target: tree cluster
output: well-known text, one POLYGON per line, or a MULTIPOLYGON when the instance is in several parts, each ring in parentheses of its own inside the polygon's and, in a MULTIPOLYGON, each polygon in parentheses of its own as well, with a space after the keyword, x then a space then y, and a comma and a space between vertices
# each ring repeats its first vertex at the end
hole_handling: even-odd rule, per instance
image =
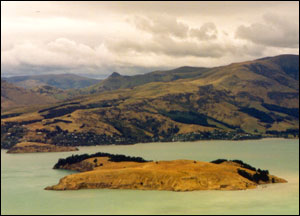
POLYGON ((92 155, 87 154, 77 155, 73 155, 64 159, 59 159, 57 163, 55 164, 53 168, 55 169, 59 169, 61 167, 68 164, 70 165, 71 164, 77 163, 90 158, 97 157, 109 157, 109 161, 114 162, 122 162, 127 161, 143 163, 144 162, 150 162, 140 157, 134 157, 117 154, 113 154, 107 153, 97 152, 99 153, 91 154, 92 155))

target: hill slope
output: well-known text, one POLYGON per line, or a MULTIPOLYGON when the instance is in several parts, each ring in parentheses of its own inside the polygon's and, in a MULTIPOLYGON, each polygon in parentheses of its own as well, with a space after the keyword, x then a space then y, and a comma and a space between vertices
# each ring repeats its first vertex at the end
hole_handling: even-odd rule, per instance
POLYGON ((23 89, 25 88, 18 87, 1 79, 1 112, 12 108, 23 106, 35 105, 39 105, 53 103, 57 101, 55 98, 47 96, 42 95, 29 90, 23 89))
MULTIPOLYGON (((299 136, 299 83, 295 74, 299 74, 299 63, 298 56, 290 55, 284 55, 228 65, 209 69, 195 77, 166 82, 153 82, 131 88, 108 91, 80 98, 45 108, 38 109, 34 112, 29 111, 19 116, 2 119, 2 145, 7 147, 15 143, 5 135, 11 125, 25 125, 20 130, 24 134, 19 134, 16 139, 45 142, 63 145, 71 145, 122 144, 141 142, 166 141, 178 141, 205 139, 241 139, 258 138, 264 136, 299 136)), ((113 75, 119 77, 118 73, 113 75)))

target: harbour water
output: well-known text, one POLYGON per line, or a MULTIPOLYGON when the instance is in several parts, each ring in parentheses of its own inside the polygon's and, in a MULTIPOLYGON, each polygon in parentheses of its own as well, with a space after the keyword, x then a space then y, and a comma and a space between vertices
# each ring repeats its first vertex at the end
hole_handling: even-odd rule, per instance
POLYGON ((299 140, 289 139, 264 139, 262 140, 236 141, 208 141, 140 144, 124 146, 113 145, 107 146, 81 147, 79 152, 43 153, 13 154, 6 154, 6 150, 1 150, 1 214, 107 214, 243 214, 299 214, 299 140), (256 189, 239 191, 203 191, 181 192, 159 191, 119 190, 101 190, 55 191, 47 191, 43 189, 47 186, 57 184, 60 178, 73 172, 62 170, 53 170, 52 168, 59 158, 64 158, 73 154, 100 152, 116 153, 134 156, 140 156, 149 160, 162 160, 185 159, 208 161, 220 158, 231 159, 239 159, 257 168, 268 169, 270 173, 289 181, 285 184, 272 184, 261 186, 256 189))

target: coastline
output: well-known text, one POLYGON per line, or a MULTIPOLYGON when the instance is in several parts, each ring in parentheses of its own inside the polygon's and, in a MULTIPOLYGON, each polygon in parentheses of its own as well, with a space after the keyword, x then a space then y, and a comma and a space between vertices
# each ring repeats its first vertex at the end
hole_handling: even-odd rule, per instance
POLYGON ((36 153, 55 152, 63 152, 74 151, 78 151, 78 148, 76 147, 64 146, 59 146, 50 144, 34 142, 20 142, 22 143, 18 143, 8 150, 6 153, 10 154, 29 153, 36 153))
MULTIPOLYGON (((183 141, 165 141, 147 142, 140 142, 124 144, 112 143, 114 144, 108 144, 90 145, 83 145, 71 146, 75 148, 88 147, 107 146, 127 146, 143 144, 148 145, 146 144, 159 143, 181 143, 179 142, 187 143, 191 142, 191 143, 204 141, 205 142, 225 141, 241 142, 245 142, 253 140, 299 140, 299 138, 293 138, 275 137, 261 137, 263 138, 253 139, 244 139, 238 140, 220 139, 203 139, 199 140, 183 141)), ((9 148, 1 148, 1 150, 4 150, 9 151, 9 148)), ((52 153, 50 152, 39 152, 42 153, 52 153)), ((60 147, 64 147, 66 146, 62 146, 60 147)))
POLYGON ((264 138, 254 139, 247 139, 237 140, 219 139, 209 139, 185 141, 167 141, 161 142, 163 141, 151 142, 141 142, 126 144, 110 144, 102 145, 84 146, 74 146, 78 148, 83 147, 88 147, 107 146, 123 146, 142 145, 153 144, 162 143, 166 144, 179 143, 188 143, 205 142, 225 141, 240 142, 247 142, 255 140, 299 140, 299 138, 293 138, 275 137, 262 137, 264 138))

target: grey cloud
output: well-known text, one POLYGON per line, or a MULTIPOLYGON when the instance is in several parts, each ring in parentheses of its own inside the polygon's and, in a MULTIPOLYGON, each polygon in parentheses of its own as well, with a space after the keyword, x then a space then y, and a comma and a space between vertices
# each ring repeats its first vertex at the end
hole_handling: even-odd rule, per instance
POLYGON ((212 40, 217 39, 218 32, 216 27, 215 24, 210 22, 211 23, 206 23, 201 26, 201 27, 197 29, 195 28, 190 30, 190 35, 193 37, 195 37, 200 40, 212 40))
POLYGON ((135 26, 139 29, 156 35, 170 35, 175 36, 179 38, 183 38, 186 37, 189 29, 188 25, 185 24, 180 22, 174 17, 172 17, 164 15, 159 15, 161 16, 152 16, 151 19, 145 17, 135 16, 134 21, 135 26))
POLYGON ((71 72, 79 74, 107 75, 114 71, 123 72, 129 74, 142 73, 153 67, 162 68, 186 65, 203 66, 214 66, 255 58, 286 53, 299 53, 299 2, 293 2, 194 2, 62 2, 7 2, 1 4, 1 71, 7 73, 62 73, 71 72), (269 12, 275 13, 265 15, 262 20, 262 15, 269 12), (3 70, 7 67, 12 69, 3 70), (41 13, 36 13, 37 9, 41 13))
POLYGON ((147 17, 135 16, 133 20, 135 27, 139 29, 155 36, 175 36, 183 39, 189 36, 197 38, 199 40, 212 40, 217 39, 218 32, 215 24, 211 22, 205 23, 199 28, 191 28, 186 24, 178 21, 175 16, 170 16, 162 15, 158 16, 147 17))
POLYGON ((263 23, 254 23, 249 26, 242 25, 237 28, 236 34, 236 38, 248 40, 254 43, 275 47, 298 48, 299 46, 299 25, 298 21, 293 20, 289 19, 285 20, 283 17, 279 17, 271 14, 268 14, 263 17, 264 21, 263 23))
POLYGON ((165 54, 168 55, 180 57, 185 56, 207 57, 213 57, 217 58, 222 56, 223 55, 225 51, 220 44, 214 43, 199 43, 191 41, 175 41, 170 38, 165 38, 163 39, 161 38, 156 41, 160 44, 160 51, 165 54))
POLYGON ((113 57, 108 52, 104 44, 102 44, 96 47, 92 47, 66 38, 59 38, 55 40, 47 43, 39 43, 27 42, 21 43, 16 45, 10 49, 1 51, 1 65, 12 65, 25 64, 41 66, 46 66, 71 67, 69 66, 77 67, 94 65, 99 66, 111 62, 113 57))
POLYGON ((214 43, 199 43, 192 41, 185 40, 175 41, 171 37, 163 36, 157 36, 152 40, 144 41, 128 40, 124 40, 116 42, 116 41, 108 43, 108 49, 116 53, 124 53, 137 52, 143 54, 151 53, 160 54, 176 57, 184 57, 188 56, 203 57, 215 57, 217 58, 222 56, 225 51, 220 44, 214 43))

